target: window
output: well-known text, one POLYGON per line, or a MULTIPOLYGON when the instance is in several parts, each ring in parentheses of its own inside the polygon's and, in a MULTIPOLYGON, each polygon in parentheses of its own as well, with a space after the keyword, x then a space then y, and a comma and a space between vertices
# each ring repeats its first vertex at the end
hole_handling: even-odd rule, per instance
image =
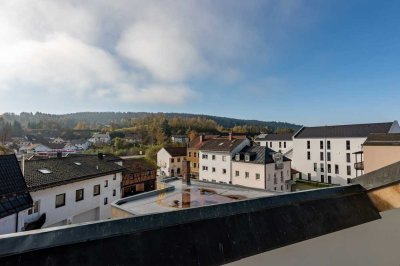
POLYGON ((226 156, 222 156, 222 161, 226 161, 226 156))
POLYGON ((249 178, 249 172, 245 172, 245 178, 249 178))
POLYGON ((208 159, 208 155, 206 154, 202 154, 202 159, 208 159))
POLYGON ((197 163, 193 163, 193 167, 196 168, 197 168, 197 163))
POLYGON ((308 173, 308 181, 311 181, 311 173, 308 173))
POLYGON ((339 167, 336 163, 335 168, 335 174, 339 174, 339 167))
POLYGON ((181 158, 177 158, 177 161, 178 163, 181 162, 181 158))
POLYGON ((226 172, 226 169, 222 169, 222 173, 225 174, 226 174, 227 170, 226 172))
POLYGON ((323 142, 321 139, 320 144, 320 149, 323 149, 323 145, 324 147, 323 142))
POLYGON ((327 165, 328 171, 328 173, 331 173, 331 164, 329 164, 327 165))
POLYGON ((350 141, 348 140, 346 140, 346 150, 350 150, 350 141))
POLYGON ((331 153, 329 152, 327 152, 327 161, 331 161, 331 153))
POLYGON ((188 152, 188 156, 191 157, 192 157, 191 152, 188 152))
POLYGON ((317 171, 317 163, 314 163, 314 171, 317 171))
POLYGON ((347 175, 351 175, 351 167, 349 164, 347 167, 347 175))
POLYGON ((310 149, 310 141, 307 141, 307 149, 310 149))
POLYGON ((250 161, 250 155, 249 154, 245 154, 245 161, 248 162, 250 161))
POLYGON ((100 185, 95 185, 93 189, 93 196, 96 196, 100 194, 100 185))
POLYGON ((329 140, 327 142, 327 149, 330 150, 331 148, 331 144, 329 140))
POLYGON ((202 167, 203 171, 208 171, 208 167, 206 166, 204 166, 202 167))
POLYGON ((238 172, 240 171, 235 171, 235 176, 237 176, 238 177, 240 173, 238 172))
POLYGON ((107 205, 108 203, 108 198, 106 198, 108 197, 104 198, 104 205, 107 205))
POLYGON ((272 147, 272 142, 270 142, 270 147, 272 147))
POLYGON ((193 154, 195 158, 197 157, 197 153, 195 151, 194 154, 193 154))
POLYGON ((321 175, 321 183, 324 183, 324 175, 321 175))
POLYGON ((113 195, 115 198, 116 194, 116 189, 113 189, 113 195))
POLYGON ((77 190, 76 191, 76 202, 79 201, 83 200, 84 198, 84 189, 79 189, 77 190))
POLYGON ((55 207, 57 208, 60 207, 65 206, 65 196, 66 194, 64 193, 62 194, 56 195, 55 207))
POLYGON ((332 179, 331 176, 328 175, 328 183, 331 184, 332 183, 332 179))
POLYGON ((216 168, 214 167, 212 167, 212 172, 215 172, 216 170, 216 168))
POLYGON ((114 174, 113 180, 116 180, 116 174, 114 174))
POLYGON ((32 209, 31 207, 28 211, 28 215, 30 215, 34 213, 38 213, 39 211, 39 201, 35 201, 33 204, 32 209))
POLYGON ((214 155, 212 155, 212 160, 215 160, 216 158, 216 156, 214 155))
POLYGON ((283 191, 283 185, 281 185, 281 191, 283 191))
POLYGON ((286 148, 286 142, 284 142, 284 148, 286 148))
POLYGON ((346 162, 349 163, 351 162, 351 157, 350 153, 346 153, 346 162))
POLYGON ((320 152, 320 160, 323 161, 324 159, 324 153, 322 152, 320 152))
POLYGON ((320 164, 321 172, 324 172, 324 163, 322 163, 320 164))
POLYGON ((256 173, 256 180, 259 180, 260 178, 260 174, 258 173, 256 173))
POLYGON ((277 184, 277 178, 275 173, 274 176, 274 184, 277 184))
POLYGON ((279 148, 283 147, 282 146, 280 141, 279 144, 279 148))
POLYGON ((309 150, 307 153, 307 160, 310 160, 311 159, 311 155, 309 150))
POLYGON ((174 163, 174 158, 171 158, 171 163, 174 163))
POLYGON ((283 171, 281 171, 281 176, 280 177, 281 183, 285 182, 283 180, 283 171))
POLYGON ((104 187, 108 187, 108 180, 105 180, 105 184, 104 187))

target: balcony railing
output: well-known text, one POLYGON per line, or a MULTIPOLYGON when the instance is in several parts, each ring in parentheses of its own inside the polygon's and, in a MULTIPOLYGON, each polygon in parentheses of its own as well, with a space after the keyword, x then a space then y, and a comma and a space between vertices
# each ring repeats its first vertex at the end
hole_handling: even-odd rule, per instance
POLYGON ((364 162, 356 162, 358 163, 354 163, 354 168, 357 170, 364 170, 364 162))

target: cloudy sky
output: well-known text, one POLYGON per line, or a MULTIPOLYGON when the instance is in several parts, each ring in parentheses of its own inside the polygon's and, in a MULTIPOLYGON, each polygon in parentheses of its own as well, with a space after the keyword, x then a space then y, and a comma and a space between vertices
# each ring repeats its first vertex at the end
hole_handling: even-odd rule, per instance
POLYGON ((169 1, 98 0, 94 1, 56 0, 0 0, 0 113, 28 111, 33 112, 64 113, 80 111, 149 111, 201 113, 241 118, 285 121, 311 125, 323 124, 389 121, 400 118, 400 1, 373 2, 336 0, 332 1, 268 0, 233 1, 229 0, 169 1))

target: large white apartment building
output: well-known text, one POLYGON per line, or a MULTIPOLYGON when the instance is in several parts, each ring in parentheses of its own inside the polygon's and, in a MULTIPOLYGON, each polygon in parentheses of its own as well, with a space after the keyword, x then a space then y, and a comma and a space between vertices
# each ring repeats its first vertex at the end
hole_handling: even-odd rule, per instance
POLYGON ((110 203, 121 198, 121 191, 122 173, 125 168, 104 158, 102 154, 96 155, 87 155, 68 157, 61 157, 50 159, 41 159, 22 162, 22 167, 25 180, 33 200, 33 206, 25 220, 26 223, 33 223, 41 218, 42 220, 40 227, 48 227, 106 219, 111 217, 111 212, 110 203))
POLYGON ((288 158, 292 158, 293 154, 293 133, 287 133, 283 134, 261 134, 256 137, 254 141, 258 144, 258 145, 267 147, 275 151, 279 152, 283 154, 288 158))
POLYGON ((330 126, 310 127, 304 127, 295 134, 293 138, 293 154, 292 167, 296 170, 300 172, 300 178, 306 180, 343 185, 348 183, 348 180, 357 176, 356 170, 354 168, 355 158, 354 154, 361 151, 362 145, 370 133, 395 133, 400 132, 398 121, 384 123, 362 124, 330 126))
POLYGON ((291 192, 291 160, 281 154, 263 146, 248 146, 235 155, 232 161, 232 184, 255 188, 263 189, 271 191, 278 191, 291 192))
POLYGON ((232 184, 232 159, 236 153, 240 151, 246 146, 250 146, 250 141, 246 138, 235 138, 231 136, 228 138, 222 138, 214 139, 210 140, 203 145, 199 150, 199 180, 223 183, 232 184))

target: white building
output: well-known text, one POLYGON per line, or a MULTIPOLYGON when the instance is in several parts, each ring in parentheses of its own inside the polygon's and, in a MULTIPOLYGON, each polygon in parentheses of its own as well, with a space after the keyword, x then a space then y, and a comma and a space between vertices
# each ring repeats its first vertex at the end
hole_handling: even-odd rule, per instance
POLYGON ((203 145, 199 150, 199 180, 206 181, 223 183, 232 184, 232 159, 236 153, 240 151, 246 146, 250 146, 250 141, 246 138, 232 138, 231 136, 227 139, 214 139, 210 140, 203 145))
POLYGON ((301 179, 326 183, 330 183, 343 185, 348 183, 348 179, 356 177, 356 172, 354 169, 355 158, 354 153, 362 151, 362 145, 370 133, 396 133, 400 132, 399 122, 395 122, 368 124, 342 125, 336 126, 304 127, 294 135, 292 168, 300 172, 301 179))
POLYGON ((267 147, 259 146, 252 146, 250 147, 246 147, 234 156, 232 163, 232 184, 255 188, 263 189, 271 191, 278 191, 291 192, 291 160, 279 153, 272 150, 267 147))
POLYGON ((2 155, 0 158, 0 234, 14 233, 15 232, 23 231, 24 227, 24 219, 32 205, 32 199, 30 195, 15 155, 2 155))
POLYGON ((283 134, 260 134, 260 135, 256 137, 254 141, 259 145, 261 146, 265 146, 273 150, 281 153, 287 157, 292 159, 293 153, 293 135, 295 134, 290 133, 287 133, 283 134))
POLYGON ((19 150, 20 153, 25 154, 32 154, 44 152, 49 152, 53 149, 45 145, 39 143, 37 144, 33 144, 26 146, 21 147, 19 150))
POLYGON ((182 176, 182 162, 186 157, 187 151, 187 147, 166 147, 158 151, 157 156, 157 166, 159 167, 159 171, 158 175, 163 177, 170 176, 182 176))
POLYGON ((108 162, 101 154, 98 156, 86 155, 39 160, 26 161, 23 168, 25 179, 34 203, 34 210, 30 213, 26 219, 27 223, 37 220, 42 214, 46 214, 43 227, 48 227, 106 219, 111 217, 111 212, 110 203, 121 198, 121 190, 122 172, 124 168, 113 162, 108 162))
POLYGON ((70 140, 72 141, 68 141, 66 145, 64 146, 64 150, 79 151, 83 151, 88 149, 90 145, 89 141, 85 140, 70 140))
POLYGON ((109 133, 108 132, 104 134, 98 133, 94 134, 88 141, 94 144, 106 144, 110 142, 111 140, 109 133))
POLYGON ((60 137, 58 137, 49 142, 52 143, 61 144, 67 142, 65 140, 60 137))
POLYGON ((189 141, 189 140, 188 136, 184 135, 172 135, 171 138, 171 142, 174 143, 188 143, 189 141))

